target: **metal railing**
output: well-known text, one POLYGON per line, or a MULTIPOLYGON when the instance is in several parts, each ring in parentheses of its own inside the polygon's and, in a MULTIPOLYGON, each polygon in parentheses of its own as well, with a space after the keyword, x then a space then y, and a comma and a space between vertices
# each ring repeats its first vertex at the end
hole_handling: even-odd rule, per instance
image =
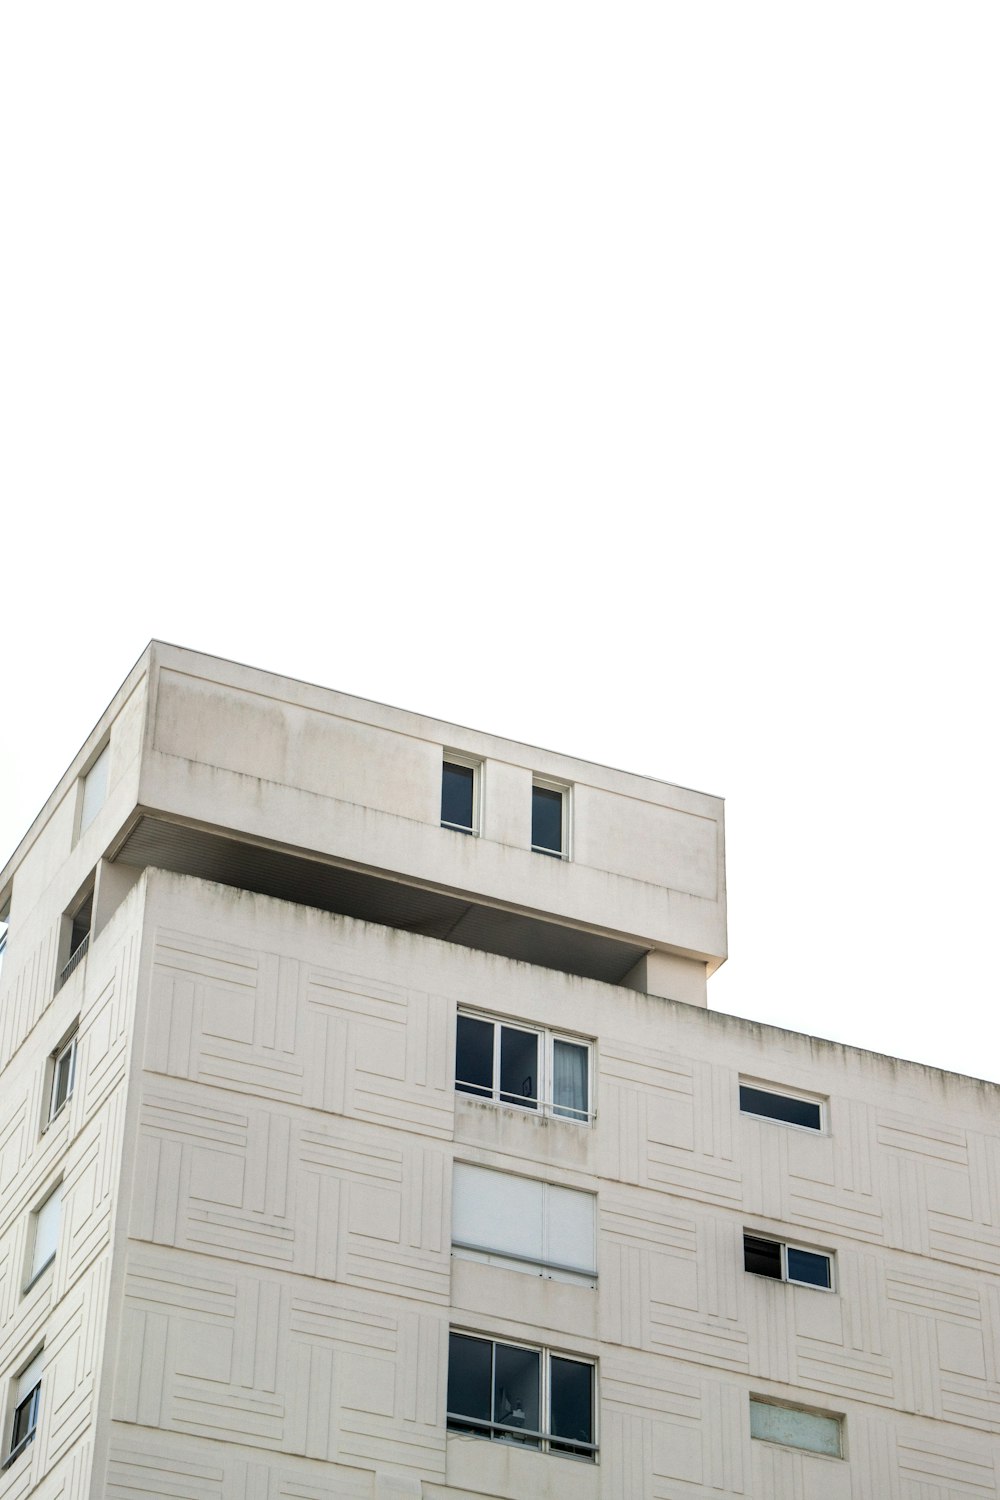
POLYGON ((446 1418, 448 1427, 453 1431, 475 1429, 474 1435, 489 1437, 499 1434, 499 1441, 519 1441, 534 1447, 543 1444, 550 1450, 573 1453, 591 1458, 597 1453, 597 1444, 515 1425, 485 1421, 449 1411, 446 1418))
POLYGON ((77 946, 60 972, 57 981, 56 990, 60 989, 85 956, 88 950, 90 933, 88 932, 77 946))

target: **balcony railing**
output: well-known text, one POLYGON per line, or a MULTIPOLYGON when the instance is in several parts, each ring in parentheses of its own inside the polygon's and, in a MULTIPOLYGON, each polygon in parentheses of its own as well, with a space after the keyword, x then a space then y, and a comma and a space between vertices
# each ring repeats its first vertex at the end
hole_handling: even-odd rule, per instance
POLYGON ((61 988, 86 955, 88 950, 90 933, 87 933, 73 952, 59 974, 56 987, 57 990, 61 988))

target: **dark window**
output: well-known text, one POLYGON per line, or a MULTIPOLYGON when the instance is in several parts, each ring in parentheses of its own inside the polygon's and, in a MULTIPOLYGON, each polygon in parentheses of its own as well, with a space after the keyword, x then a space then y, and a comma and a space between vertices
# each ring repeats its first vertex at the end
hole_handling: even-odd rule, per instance
POLYGON ((572 1453, 589 1458, 593 1439, 593 1366, 553 1355, 550 1367, 551 1400, 550 1429, 553 1440, 550 1444, 550 1450, 572 1453), (556 1438, 565 1440, 556 1443, 556 1438))
POLYGON ((53 1057, 52 1085, 50 1098, 49 1119, 54 1119, 72 1094, 75 1080, 76 1051, 77 1039, 75 1034, 57 1050, 53 1057))
POLYGON ((553 1116, 588 1124, 592 1117, 590 1094, 590 1047, 586 1044, 494 1020, 460 1013, 457 1020, 455 1090, 547 1113, 553 1116))
POLYGON ((780 1243, 764 1240, 744 1234, 744 1261, 745 1271, 782 1280, 781 1248, 780 1243))
POLYGON ((494 1060, 494 1036, 495 1026, 493 1022, 459 1014, 457 1028, 456 1069, 456 1090, 493 1098, 494 1060))
POLYGON ((470 766, 447 761, 443 762, 441 809, 441 822, 443 826, 469 833, 474 832, 475 790, 475 769, 470 766))
POLYGON ((538 1100, 538 1034, 502 1025, 500 1045, 500 1097, 502 1102, 511 1102, 536 1109, 538 1100))
POLYGON ((815 1130, 822 1129, 821 1108, 817 1102, 741 1084, 739 1092, 741 1111, 766 1118, 815 1130))
POLYGON ((447 1425, 450 1430, 475 1434, 496 1441, 519 1444, 592 1460, 596 1451, 594 1443, 594 1366, 540 1350, 454 1333, 450 1334, 447 1409, 447 1425))
POLYGON ((827 1289, 832 1288, 831 1269, 831 1256, 789 1245, 744 1233, 744 1265, 747 1272, 772 1278, 827 1289))
POLYGON ((786 1250, 788 1280, 829 1289, 831 1285, 830 1258, 825 1255, 788 1246, 786 1250))
POLYGON ((39 1380, 18 1402, 14 1410, 10 1447, 3 1467, 13 1462, 34 1438, 37 1427, 40 1399, 41 1382, 39 1380))
POLYGON ((533 851, 562 857, 563 849, 563 792, 543 786, 534 785, 532 789, 532 821, 531 842, 533 851))

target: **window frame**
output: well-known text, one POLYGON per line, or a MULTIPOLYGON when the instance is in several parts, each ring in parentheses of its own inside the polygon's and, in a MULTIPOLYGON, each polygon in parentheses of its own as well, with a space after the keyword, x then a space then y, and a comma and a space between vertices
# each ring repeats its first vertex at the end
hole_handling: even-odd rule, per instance
POLYGON ((744 1256, 744 1274, 758 1276, 763 1279, 826 1293, 836 1292, 834 1271, 835 1259, 833 1252, 815 1247, 782 1240, 766 1232, 744 1229, 743 1234, 744 1256), (824 1259, 828 1267, 828 1283, 825 1287, 820 1283, 805 1281, 788 1275, 788 1250, 798 1251, 824 1259), (747 1238, 778 1247, 780 1254, 781 1277, 768 1276, 766 1272, 754 1271, 745 1265, 747 1238))
POLYGON ((765 1442, 786 1448, 792 1451, 835 1462, 843 1462, 846 1458, 846 1423, 845 1414, 774 1399, 751 1392, 749 1398, 751 1440, 765 1442), (798 1413, 834 1423, 838 1432, 838 1452, 834 1454, 801 1444, 785 1442, 778 1438, 761 1436, 752 1432, 752 1413, 754 1406, 798 1413))
POLYGON ((534 793, 536 789, 544 791, 560 793, 561 799, 561 824, 560 829, 561 847, 559 851, 540 845, 536 845, 532 837, 530 850, 567 863, 571 860, 571 797, 572 789, 569 784, 539 775, 532 775, 532 825, 534 820, 534 793))
POLYGON ((44 1350, 43 1346, 36 1349, 10 1381, 7 1402, 7 1413, 5 1431, 6 1452, 0 1469, 5 1470, 15 1462, 31 1444, 37 1434, 40 1414, 40 1398, 44 1372, 40 1368, 32 1386, 18 1399, 17 1394, 18 1386, 40 1361, 44 1350), (16 1437, 19 1414, 26 1408, 30 1408, 31 1424, 21 1438, 16 1437))
POLYGON ((808 1133, 813 1136, 829 1134, 828 1122, 829 1097, 770 1083, 740 1075, 738 1082, 738 1112, 750 1118, 808 1133), (741 1093, 745 1089, 818 1107, 819 1124, 815 1126, 807 1125, 775 1116, 762 1114, 743 1106, 741 1093))
POLYGON ((81 771, 78 778, 78 799, 75 819, 74 846, 79 841, 90 826, 96 821, 107 801, 110 788, 110 755, 111 737, 109 732, 99 748, 93 753, 85 770, 81 771), (87 783, 92 774, 103 763, 103 783, 100 799, 85 823, 84 819, 87 799, 87 783))
POLYGON ((50 1055, 47 1062, 45 1095, 47 1112, 43 1126, 43 1133, 60 1117, 71 1101, 75 1089, 78 1054, 79 1017, 50 1055), (59 1078, 60 1065, 68 1052, 70 1056, 69 1073, 69 1081, 66 1093, 61 1102, 55 1107, 56 1090, 59 1078))
POLYGON ((539 1355, 538 1379, 541 1426, 536 1430, 485 1420, 449 1410, 446 1403, 446 1430, 457 1435, 510 1444, 516 1443, 519 1438, 532 1440, 523 1444, 530 1451, 568 1458, 575 1461, 596 1464, 600 1448, 598 1424, 597 1376, 598 1364, 596 1359, 549 1346, 489 1335, 477 1330, 449 1327, 449 1375, 451 1364, 451 1342, 454 1337, 463 1338, 491 1345, 490 1403, 493 1410, 497 1347, 532 1353, 539 1355), (591 1440, 587 1442, 562 1437, 551 1433, 552 1390, 552 1363, 556 1358, 590 1369, 590 1416, 591 1440))
POLYGON ((457 1016, 492 1024, 494 1028, 492 1082, 490 1095, 480 1092, 482 1086, 464 1081, 467 1087, 459 1088, 457 1046, 456 1042, 455 1074, 454 1085, 456 1093, 507 1108, 522 1110, 539 1117, 585 1127, 593 1127, 597 1118, 595 1103, 596 1059, 596 1039, 576 1035, 515 1018, 477 1011, 470 1007, 458 1006, 457 1016), (503 1095, 501 1088, 500 1055, 502 1030, 503 1026, 539 1037, 540 1064, 538 1088, 534 1106, 503 1095), (560 1112, 571 1107, 554 1103, 554 1045, 557 1041, 586 1049, 587 1058, 587 1090, 586 1111, 578 1115, 560 1112))
POLYGON ((10 915, 12 894, 9 886, 7 890, 0 899, 0 977, 1 979, 8 943, 10 924, 10 915))
POLYGON ((472 837, 481 837, 483 761, 478 758, 444 747, 442 754, 442 797, 444 770, 445 765, 453 765, 472 772, 472 792, 473 796, 472 823, 469 827, 440 819, 440 827, 472 837))
POLYGON ((28 1241, 28 1257, 22 1289, 22 1295, 26 1294, 54 1264, 58 1250, 58 1242, 62 1224, 64 1179, 60 1177, 37 1203, 31 1211, 28 1241), (56 1195, 58 1195, 56 1226, 54 1241, 51 1251, 41 1263, 36 1265, 39 1220, 43 1211, 56 1195))

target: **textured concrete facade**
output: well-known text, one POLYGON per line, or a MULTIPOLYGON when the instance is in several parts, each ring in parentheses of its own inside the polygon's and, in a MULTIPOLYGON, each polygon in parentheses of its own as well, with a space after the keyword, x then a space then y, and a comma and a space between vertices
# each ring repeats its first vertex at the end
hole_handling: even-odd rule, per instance
POLYGON ((35 1429, 0 1475, 0 1500, 17 1495, 214 1500, 523 1500, 695 1500, 954 1500, 1000 1496, 1000 1091, 994 1086, 707 1011, 706 978, 726 954, 722 808, 717 800, 154 644, 140 661, 1 878, 0 910, 10 893, 10 938, 0 986, 0 1391, 8 1456, 24 1382, 41 1370, 35 1429), (446 1421, 450 1332, 592 1366, 596 1458, 541 1450, 507 1430, 476 1437, 446 1421), (455 1164, 578 1195, 596 1208, 596 1276, 451 1247, 455 1164), (592 1115, 583 1121, 455 1090, 459 1013, 589 1046, 592 1115), (568 860, 531 853, 530 790, 536 779, 566 789, 571 824, 568 860), (450 752, 477 768, 475 836, 440 828, 441 762, 450 752), (745 1238, 801 1250, 830 1266, 830 1288, 746 1270, 745 1238), (816 1413, 835 1429, 838 1456, 751 1433, 751 1399, 759 1414, 816 1413), (741 1111, 740 1083, 815 1107, 819 1129, 741 1111), (36 1272, 39 1207, 62 1185, 55 1257, 36 1272), (54 1073, 75 1040, 73 1084, 63 1105, 54 1073), (86 775, 106 745, 99 805, 86 775))

